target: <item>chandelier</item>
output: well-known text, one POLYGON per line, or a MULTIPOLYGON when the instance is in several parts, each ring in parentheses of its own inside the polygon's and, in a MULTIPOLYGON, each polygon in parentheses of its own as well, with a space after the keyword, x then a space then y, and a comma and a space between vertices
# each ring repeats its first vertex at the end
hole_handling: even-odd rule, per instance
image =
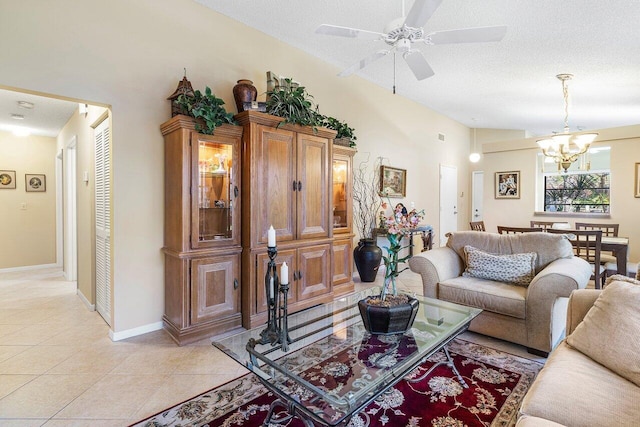
POLYGON ((592 142, 599 135, 596 133, 572 134, 569 132, 568 117, 569 112, 568 99, 569 95, 568 92, 567 81, 573 78, 573 74, 558 74, 556 77, 562 82, 564 102, 564 110, 565 114, 564 121, 564 129, 562 133, 555 134, 552 137, 537 141, 544 155, 553 159, 558 165, 558 171, 562 167, 565 173, 574 161, 575 162, 579 157, 587 152, 592 142))

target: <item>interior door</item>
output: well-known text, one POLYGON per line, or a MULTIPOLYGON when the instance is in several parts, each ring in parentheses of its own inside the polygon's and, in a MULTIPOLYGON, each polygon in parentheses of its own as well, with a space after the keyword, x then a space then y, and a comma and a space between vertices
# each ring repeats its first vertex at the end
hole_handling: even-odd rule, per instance
POLYGON ((441 247, 447 242, 446 233, 457 231, 457 215, 458 211, 457 200, 457 167, 440 165, 440 228, 439 233, 441 247))
POLYGON ((110 164, 110 134, 109 119, 107 118, 96 127, 94 132, 95 150, 95 226, 96 238, 95 257, 96 309, 106 322, 111 326, 111 244, 110 240, 111 214, 110 199, 111 195, 110 188, 111 180, 110 173, 111 169, 110 164))
POLYGON ((483 221, 483 191, 484 175, 483 171, 474 171, 472 174, 472 215, 470 221, 483 221))

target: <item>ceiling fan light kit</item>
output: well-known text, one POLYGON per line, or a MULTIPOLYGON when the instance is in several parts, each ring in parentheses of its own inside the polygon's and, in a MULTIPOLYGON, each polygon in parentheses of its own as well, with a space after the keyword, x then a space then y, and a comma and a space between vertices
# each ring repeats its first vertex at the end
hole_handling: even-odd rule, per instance
MULTIPOLYGON (((599 134, 591 133, 574 134, 570 133, 568 122, 569 108, 568 100, 569 96, 567 82, 573 78, 573 74, 563 73, 556 76, 562 83, 565 115, 563 132, 541 140, 537 140, 537 144, 541 147, 543 154, 547 157, 552 158, 554 162, 558 164, 558 170, 564 169, 565 174, 573 162, 574 162, 582 155, 588 152, 591 144, 599 134), (572 142, 576 148, 571 146, 572 142)), ((589 163, 586 161, 586 168, 589 169, 589 163)))
POLYGON ((319 26, 316 30, 317 34, 382 41, 390 46, 390 50, 382 50, 366 57, 338 74, 342 77, 347 76, 362 69, 392 52, 400 53, 417 80, 423 80, 435 74, 421 51, 413 46, 413 43, 422 42, 427 45, 485 42, 493 42, 502 40, 506 33, 506 26, 479 27, 434 32, 425 35, 424 26, 441 4, 442 0, 415 0, 411 9, 406 17, 394 19, 386 26, 383 33, 326 24, 319 26))

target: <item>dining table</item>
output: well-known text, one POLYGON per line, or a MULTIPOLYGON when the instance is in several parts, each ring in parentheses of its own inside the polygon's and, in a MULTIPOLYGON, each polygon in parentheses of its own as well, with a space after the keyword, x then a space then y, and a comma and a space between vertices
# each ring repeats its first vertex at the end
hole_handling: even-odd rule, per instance
POLYGON ((606 236, 602 236, 601 243, 601 251, 611 251, 616 258, 617 270, 617 274, 628 275, 627 266, 627 262, 629 239, 628 237, 606 236))

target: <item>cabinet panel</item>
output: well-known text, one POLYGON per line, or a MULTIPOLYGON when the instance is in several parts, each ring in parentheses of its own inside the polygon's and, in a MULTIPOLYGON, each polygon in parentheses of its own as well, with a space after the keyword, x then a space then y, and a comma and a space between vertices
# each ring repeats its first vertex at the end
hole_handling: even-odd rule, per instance
POLYGON ((330 272, 330 245, 318 245, 302 248, 298 250, 298 277, 296 285, 298 294, 297 296, 298 300, 302 300, 316 296, 328 294, 332 288, 330 272))
POLYGON ((292 186, 296 180, 295 171, 296 146, 295 133, 266 126, 258 125, 259 138, 251 142, 255 143, 255 161, 257 165, 256 184, 259 190, 254 196, 254 206, 258 209, 251 214, 257 222, 257 237, 258 243, 267 244, 267 230, 272 224, 276 231, 277 239, 281 241, 293 240, 295 236, 295 193, 292 186))
MULTIPOLYGON (((267 305, 265 279, 269 258, 267 253, 262 253, 257 255, 257 275, 255 283, 256 283, 256 308, 258 313, 267 311, 267 305)), ((295 286, 292 277, 296 264, 296 250, 284 250, 278 252, 276 259, 276 268, 279 276, 281 269, 282 263, 286 262, 289 268, 289 282, 290 286, 288 294, 288 301, 290 304, 296 301, 295 286)))
POLYGON ((240 293, 239 285, 240 281, 239 273, 240 255, 230 255, 211 258, 195 259, 191 260, 191 323, 195 324, 214 319, 239 313, 240 293))
POLYGON ((324 237, 329 235, 329 210, 328 177, 329 147, 327 139, 305 134, 298 134, 298 160, 297 165, 298 179, 301 185, 298 186, 297 203, 298 238, 305 238, 324 237))

